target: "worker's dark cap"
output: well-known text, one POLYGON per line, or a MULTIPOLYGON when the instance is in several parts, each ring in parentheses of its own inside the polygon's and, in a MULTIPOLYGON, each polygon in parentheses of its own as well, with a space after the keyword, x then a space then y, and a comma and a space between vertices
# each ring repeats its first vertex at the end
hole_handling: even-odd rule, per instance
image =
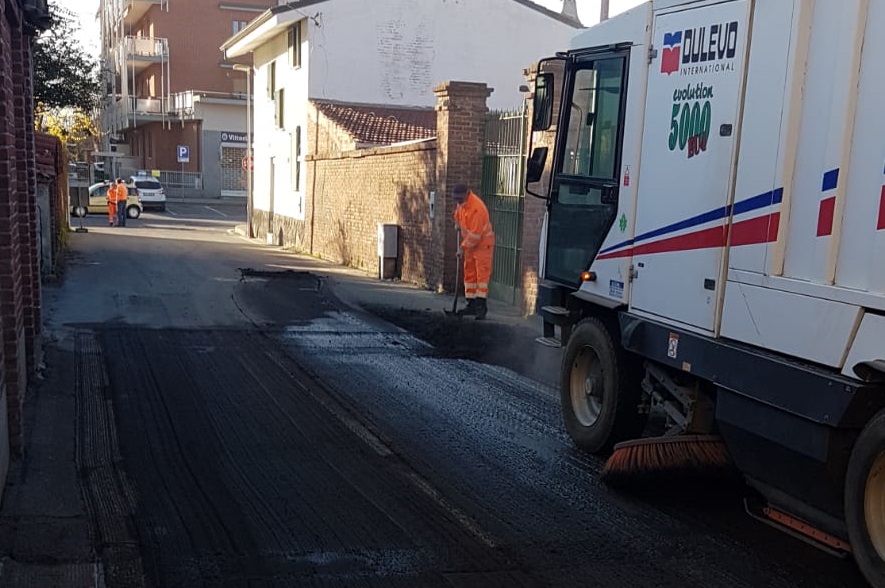
POLYGON ((117 177, 119 178, 116 178, 116 182, 121 182, 123 181, 121 177, 117 177))
POLYGON ((458 195, 467 195, 468 190, 466 185, 462 183, 456 183, 453 188, 453 194, 458 195))

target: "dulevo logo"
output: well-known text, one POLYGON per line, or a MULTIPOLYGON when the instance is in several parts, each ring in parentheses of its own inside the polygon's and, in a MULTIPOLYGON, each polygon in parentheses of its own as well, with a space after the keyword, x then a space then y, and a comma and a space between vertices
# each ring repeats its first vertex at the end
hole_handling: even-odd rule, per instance
POLYGON ((733 21, 726 24, 714 24, 664 34, 662 45, 661 73, 669 75, 678 72, 680 76, 713 73, 734 72, 734 60, 737 55, 739 35, 739 22, 733 21))

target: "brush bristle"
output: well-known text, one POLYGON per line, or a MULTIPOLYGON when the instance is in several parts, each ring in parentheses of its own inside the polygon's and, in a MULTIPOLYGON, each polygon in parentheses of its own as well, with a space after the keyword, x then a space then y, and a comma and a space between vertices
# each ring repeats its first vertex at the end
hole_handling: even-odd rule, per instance
POLYGON ((734 474, 734 469, 725 444, 720 437, 713 436, 686 436, 682 437, 654 438, 631 441, 616 445, 614 452, 605 464, 601 478, 609 485, 618 486, 645 481, 681 480, 700 477, 705 478, 734 474))

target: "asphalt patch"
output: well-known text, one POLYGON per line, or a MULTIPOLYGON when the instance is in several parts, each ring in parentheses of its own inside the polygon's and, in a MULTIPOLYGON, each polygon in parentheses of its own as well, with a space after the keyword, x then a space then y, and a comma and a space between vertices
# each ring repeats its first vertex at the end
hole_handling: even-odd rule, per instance
POLYGON ((479 321, 470 316, 459 317, 448 315, 441 311, 418 310, 377 305, 367 305, 365 310, 409 332, 433 346, 433 350, 429 353, 437 357, 472 360, 481 363, 503 367, 547 385, 553 384, 558 376, 559 364, 558 350, 542 348, 529 336, 516 336, 513 325, 495 322, 494 317, 479 321))

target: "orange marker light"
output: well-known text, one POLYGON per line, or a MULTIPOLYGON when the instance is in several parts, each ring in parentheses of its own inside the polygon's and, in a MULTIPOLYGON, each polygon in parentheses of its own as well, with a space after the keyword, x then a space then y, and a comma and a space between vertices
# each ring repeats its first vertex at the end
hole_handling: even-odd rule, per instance
POLYGON ((583 282, 591 281, 596 281, 597 276, 595 272, 589 271, 585 271, 581 273, 581 278, 583 282))

